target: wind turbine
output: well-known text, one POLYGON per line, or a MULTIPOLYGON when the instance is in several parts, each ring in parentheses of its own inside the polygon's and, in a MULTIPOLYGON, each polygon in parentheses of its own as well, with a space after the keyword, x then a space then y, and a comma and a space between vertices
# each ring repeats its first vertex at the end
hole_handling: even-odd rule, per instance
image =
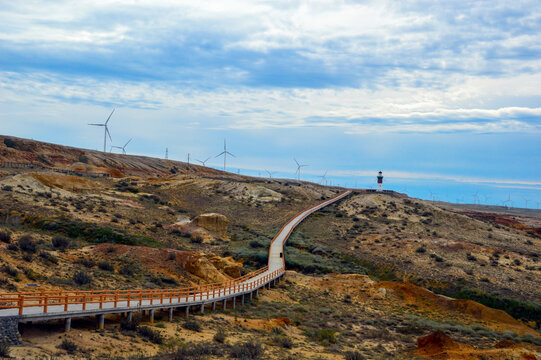
POLYGON ((111 146, 111 150, 113 148, 121 149, 123 154, 126 154, 126 150, 125 149, 129 143, 130 143, 132 139, 130 139, 125 145, 121 147, 119 146, 111 146))
POLYGON ((105 123, 101 124, 93 123, 88 124, 88 125, 95 126, 100 126, 104 127, 104 148, 103 152, 105 153, 106 151, 106 147, 107 135, 112 143, 112 139, 109 132, 108 127, 108 123, 115 110, 114 108, 111 113, 107 119, 105 123))
POLYGON ((528 205, 529 199, 525 198, 523 198, 525 202, 525 208, 528 208, 528 205))
POLYGON ((510 192, 508 195, 508 199, 505 201, 502 202, 505 203, 506 208, 509 208, 508 204, 512 202, 510 196, 510 192))
POLYGON ((206 162, 211 158, 210 157, 206 158, 206 159, 202 161, 202 160, 195 159, 196 161, 202 164, 203 165, 201 166, 206 166, 206 162))
POLYGON ((297 165, 297 169, 296 172, 298 180, 300 181, 300 177, 301 169, 303 167, 305 167, 309 165, 299 164, 299 163, 294 157, 294 161, 295 161, 297 165))
POLYGON ((265 170, 268 174, 270 179, 271 177, 272 179, 272 175, 276 172, 272 172, 265 169, 265 170))
POLYGON ((473 195, 472 195, 474 198, 474 205, 477 204, 478 204, 479 200, 477 199, 479 199, 477 190, 476 193, 473 195))
POLYGON ((317 176, 321 178, 321 180, 320 184, 321 184, 325 183, 326 186, 326 176, 328 171, 327 169, 324 174, 325 175, 319 176, 317 176))
POLYGON ((227 151, 226 145, 226 141, 224 138, 224 151, 217 155, 215 158, 219 157, 223 155, 224 157, 224 171, 226 171, 226 161, 227 155, 232 155, 230 156, 236 157, 235 155, 227 151))

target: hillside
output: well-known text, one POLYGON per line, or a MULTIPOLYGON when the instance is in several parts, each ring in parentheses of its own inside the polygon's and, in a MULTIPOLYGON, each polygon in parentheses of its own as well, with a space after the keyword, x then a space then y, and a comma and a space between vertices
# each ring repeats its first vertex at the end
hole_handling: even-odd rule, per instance
MULTIPOLYGON (((63 335, 61 325, 22 325, 24 345, 11 348, 12 356, 46 356, 75 357, 56 347, 66 337, 78 345, 78 356, 125 356, 141 354, 162 358, 197 347, 212 348, 206 358, 221 358, 216 353, 229 353, 237 345, 254 338, 259 340, 267 358, 308 358, 343 359, 355 352, 362 358, 460 358, 467 349, 472 359, 541 357, 541 297, 540 282, 541 217, 538 212, 508 213, 502 208, 467 208, 419 200, 395 193, 379 194, 358 190, 345 199, 313 215, 299 226, 287 244, 285 258, 288 271, 285 282, 245 307, 196 318, 202 331, 187 330, 183 317, 172 323, 163 323, 154 330, 163 333, 165 345, 155 344, 119 326, 119 319, 109 317, 105 332, 96 332, 90 319, 74 321, 72 332, 63 335), (227 329, 227 340, 223 343, 212 340, 218 329, 227 329), (417 343, 417 339, 440 330, 445 332, 417 343)), ((227 280, 266 265, 269 242, 285 222, 300 211, 342 190, 294 180, 248 177, 181 162, 137 156, 104 153, 0 135, 0 162, 29 163, 34 167, 0 167, 0 290, 9 291, 37 289, 123 289, 176 287, 227 280)))

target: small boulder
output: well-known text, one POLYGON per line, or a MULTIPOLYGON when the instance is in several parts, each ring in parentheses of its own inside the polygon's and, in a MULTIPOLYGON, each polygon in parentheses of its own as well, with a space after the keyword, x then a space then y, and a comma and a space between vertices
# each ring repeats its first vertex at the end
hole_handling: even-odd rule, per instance
POLYGON ((227 217, 221 214, 215 213, 205 213, 196 217, 191 221, 197 226, 203 228, 213 233, 222 238, 226 238, 227 231, 228 227, 228 221, 227 217))

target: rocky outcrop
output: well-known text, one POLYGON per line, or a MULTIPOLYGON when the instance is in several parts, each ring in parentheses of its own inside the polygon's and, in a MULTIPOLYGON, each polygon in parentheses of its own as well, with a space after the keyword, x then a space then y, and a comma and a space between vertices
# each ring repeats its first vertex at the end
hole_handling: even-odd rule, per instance
POLYGON ((191 256, 186 262, 184 266, 185 270, 198 277, 207 281, 207 282, 214 283, 223 282, 230 279, 217 269, 207 257, 203 256, 191 256))
POLYGON ((209 231, 222 238, 226 237, 228 226, 228 221, 227 217, 221 214, 215 213, 205 213, 196 217, 191 221, 197 226, 203 228, 209 231))
POLYGON ((231 257, 227 257, 223 258, 218 256, 213 255, 208 256, 211 263, 218 269, 222 272, 233 278, 237 278, 241 276, 241 271, 243 268, 243 264, 235 260, 231 257))

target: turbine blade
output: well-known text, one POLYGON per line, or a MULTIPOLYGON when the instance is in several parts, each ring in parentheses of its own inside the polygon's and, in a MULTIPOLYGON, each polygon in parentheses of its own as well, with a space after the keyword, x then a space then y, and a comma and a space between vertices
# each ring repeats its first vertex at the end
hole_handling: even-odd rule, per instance
POLYGON ((132 140, 132 138, 128 139, 130 140, 123 146, 126 147, 132 140))
POLYGON ((234 157, 237 157, 235 155, 227 151, 226 152, 226 153, 234 157))
POLYGON ((96 126, 106 126, 104 124, 100 124, 90 123, 87 125, 96 126))
POLYGON ((225 154, 225 151, 215 156, 216 159, 218 157, 225 154))
POLYGON ((107 126, 105 126, 105 129, 108 136, 111 142, 112 142, 112 139, 107 126))
POLYGON ((108 122, 113 114, 115 110, 115 108, 114 108, 111 113, 107 119, 105 123, 106 126, 108 122))

